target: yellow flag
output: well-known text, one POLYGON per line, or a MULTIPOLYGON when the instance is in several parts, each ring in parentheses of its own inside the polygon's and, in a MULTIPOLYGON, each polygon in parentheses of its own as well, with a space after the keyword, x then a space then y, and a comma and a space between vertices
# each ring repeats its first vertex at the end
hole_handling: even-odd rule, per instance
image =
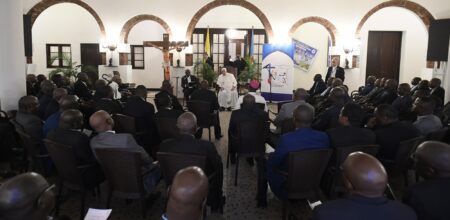
POLYGON ((209 29, 208 27, 207 32, 205 46, 205 53, 209 54, 207 55, 210 56, 211 56, 211 51, 210 38, 209 29))

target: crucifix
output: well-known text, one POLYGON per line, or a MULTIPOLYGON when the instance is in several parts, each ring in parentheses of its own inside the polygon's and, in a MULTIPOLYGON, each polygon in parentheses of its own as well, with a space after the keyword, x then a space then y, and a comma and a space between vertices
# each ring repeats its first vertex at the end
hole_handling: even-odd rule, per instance
POLYGON ((162 51, 163 53, 164 65, 163 63, 164 73, 164 79, 166 80, 170 80, 170 56, 169 51, 176 49, 187 47, 190 43, 187 41, 169 41, 169 34, 165 33, 163 35, 163 41, 144 41, 143 44, 144 47, 154 47, 162 51))

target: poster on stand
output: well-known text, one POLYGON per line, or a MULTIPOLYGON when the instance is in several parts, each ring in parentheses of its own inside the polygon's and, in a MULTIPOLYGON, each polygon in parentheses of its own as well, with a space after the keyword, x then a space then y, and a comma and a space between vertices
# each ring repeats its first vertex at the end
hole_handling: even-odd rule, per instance
POLYGON ((294 53, 294 44, 279 45, 273 44, 264 44, 263 49, 263 57, 261 75, 261 95, 268 101, 285 101, 292 100, 292 96, 294 76, 293 77, 294 67, 294 63, 293 59, 294 53))
POLYGON ((294 56, 293 58, 295 67, 307 72, 309 71, 313 63, 315 58, 318 51, 318 50, 304 43, 297 40, 293 39, 293 43, 295 48, 294 51, 294 56))

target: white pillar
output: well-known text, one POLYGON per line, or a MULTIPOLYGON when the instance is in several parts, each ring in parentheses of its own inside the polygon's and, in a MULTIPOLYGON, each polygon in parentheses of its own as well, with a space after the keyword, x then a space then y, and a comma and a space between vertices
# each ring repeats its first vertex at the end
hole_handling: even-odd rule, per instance
POLYGON ((441 86, 445 89, 445 94, 444 105, 448 102, 450 101, 450 45, 449 47, 449 52, 448 61, 442 66, 444 66, 443 77, 443 82, 441 86))
POLYGON ((17 109, 17 103, 19 98, 26 94, 25 69, 25 65, 26 61, 24 52, 23 29, 23 9, 22 0, 1 0, 0 3, 0 108, 3 110, 17 109))

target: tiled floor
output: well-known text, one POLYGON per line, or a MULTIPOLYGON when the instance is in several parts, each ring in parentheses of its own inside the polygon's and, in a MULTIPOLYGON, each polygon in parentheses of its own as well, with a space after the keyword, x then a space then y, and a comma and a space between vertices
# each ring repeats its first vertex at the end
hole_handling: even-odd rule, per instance
MULTIPOLYGON (((221 154, 224 165, 224 193, 227 198, 222 219, 230 219, 234 220, 247 219, 255 220, 260 219, 281 219, 281 215, 282 205, 281 201, 274 197, 269 188, 268 197, 268 209, 256 208, 256 167, 251 167, 243 160, 239 168, 239 180, 237 188, 234 185, 234 164, 228 169, 225 168, 227 147, 228 140, 225 134, 228 128, 228 124, 231 112, 222 112, 220 116, 222 129, 224 136, 221 140, 214 140, 217 150, 221 154)), ((113 199, 112 204, 113 209, 110 220, 129 220, 142 219, 140 202, 136 201, 128 204, 123 200, 113 199)), ((159 189, 161 196, 152 204, 148 206, 148 215, 147 219, 160 219, 167 198, 165 194, 164 184, 160 183, 159 189)), ((66 199, 68 200, 62 204, 60 214, 69 216, 73 219, 79 219, 79 195, 75 194, 66 199)), ((89 195, 87 201, 87 207, 98 208, 104 208, 105 206, 107 185, 103 183, 101 199, 97 199, 89 195)), ((294 213, 301 219, 305 219, 310 213, 308 206, 304 202, 299 202, 291 207, 294 213)), ((208 132, 205 129, 203 138, 207 138, 208 132)))

